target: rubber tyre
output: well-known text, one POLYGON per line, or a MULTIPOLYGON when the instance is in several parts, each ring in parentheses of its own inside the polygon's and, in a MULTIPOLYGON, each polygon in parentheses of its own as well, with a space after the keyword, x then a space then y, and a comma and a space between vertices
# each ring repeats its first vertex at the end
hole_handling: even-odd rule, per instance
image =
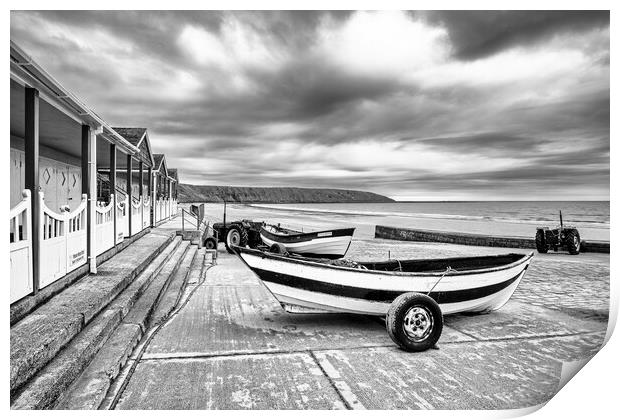
POLYGON ((248 232, 243 226, 239 225, 236 226, 239 228, 239 229, 241 237, 240 245, 238 246, 245 247, 248 245, 249 237, 248 232))
POLYGON ((547 253, 549 249, 547 245, 545 243, 545 234, 543 230, 537 230, 535 238, 536 248, 539 253, 547 253))
POLYGON ((270 252, 275 254, 279 254, 283 255, 287 253, 285 246, 278 243, 274 243, 270 246, 269 251, 270 252))
POLYGON ((428 296, 420 293, 410 292, 398 296, 392 303, 388 311, 386 318, 386 329, 391 339, 402 349, 409 352, 419 352, 424 351, 434 346, 439 339, 441 335, 443 327, 443 317, 442 312, 437 302, 428 296), (430 317, 431 324, 430 329, 426 336, 419 339, 415 339, 409 336, 405 330, 405 318, 410 310, 415 308, 421 309, 425 311, 430 317))
POLYGON ((231 246, 235 246, 244 247, 247 243, 247 233, 241 226, 237 225, 232 225, 228 230, 226 235, 225 242, 226 250, 231 254, 235 254, 231 246))
POLYGON ((581 245, 580 236, 578 232, 576 231, 570 231, 570 232, 566 234, 566 246, 568 250, 571 255, 575 255, 579 254, 581 245))
POLYGON ((204 247, 207 249, 216 249, 217 247, 217 243, 216 239, 212 237, 209 237, 205 239, 204 243, 204 247))

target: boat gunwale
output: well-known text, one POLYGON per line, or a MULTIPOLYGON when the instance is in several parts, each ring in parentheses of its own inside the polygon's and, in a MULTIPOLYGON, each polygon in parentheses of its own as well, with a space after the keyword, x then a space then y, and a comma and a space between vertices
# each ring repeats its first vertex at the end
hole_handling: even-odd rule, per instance
MULTIPOLYGON (((244 248, 234 246, 233 249, 246 265, 253 271, 253 269, 243 258, 241 254, 244 253, 270 259, 321 268, 327 268, 364 274, 381 275, 386 275, 402 277, 410 277, 414 276, 421 277, 438 277, 445 276, 453 277, 474 274, 479 274, 490 273, 507 270, 523 264, 529 261, 533 258, 534 253, 532 250, 527 254, 523 254, 513 253, 505 254, 485 255, 484 257, 504 257, 510 255, 523 255, 518 260, 511 263, 499 266, 479 269, 445 272, 401 272, 363 269, 333 265, 316 261, 310 261, 307 259, 296 258, 275 254, 254 249, 244 248)), ((433 260, 431 259, 422 259, 418 260, 400 260, 403 261, 416 261, 433 260)), ((385 261, 377 261, 376 263, 380 263, 385 261)), ((445 258, 446 261, 451 258, 445 258)), ((475 256, 470 258, 476 258, 475 256)))
MULTIPOLYGON (((315 239, 320 239, 324 238, 317 235, 330 232, 335 233, 339 233, 336 235, 330 235, 329 238, 337 238, 350 236, 352 238, 354 234, 356 227, 346 228, 328 229, 320 231, 300 232, 292 234, 278 233, 272 232, 266 229, 265 226, 261 226, 259 233, 262 235, 264 231, 267 235, 270 235, 282 239, 284 238, 291 239, 291 238, 300 239, 303 241, 309 241, 315 239)), ((268 237, 268 239, 273 240, 273 239, 268 237)))

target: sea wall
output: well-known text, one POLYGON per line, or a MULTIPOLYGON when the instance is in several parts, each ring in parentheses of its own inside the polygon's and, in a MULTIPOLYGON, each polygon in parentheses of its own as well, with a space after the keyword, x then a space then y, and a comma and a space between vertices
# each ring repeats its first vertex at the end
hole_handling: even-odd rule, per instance
MULTIPOLYGON (((375 238, 421 242, 432 242, 449 243, 462 245, 494 247, 535 249, 536 247, 534 238, 507 237, 503 237, 475 234, 437 231, 392 227, 377 225, 375 229, 375 238)), ((581 248, 581 252, 589 252, 610 253, 610 243, 597 241, 582 241, 581 248)))

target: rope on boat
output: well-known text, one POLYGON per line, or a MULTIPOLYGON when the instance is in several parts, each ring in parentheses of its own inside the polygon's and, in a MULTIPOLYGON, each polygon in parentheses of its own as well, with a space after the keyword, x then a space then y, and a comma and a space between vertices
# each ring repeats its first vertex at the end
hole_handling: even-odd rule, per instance
POLYGON ((441 276, 433 286, 427 293, 427 296, 430 296, 430 294, 444 277, 445 277, 446 274, 453 272, 458 272, 457 270, 453 269, 449 266, 448 266, 445 272, 443 272, 441 276))

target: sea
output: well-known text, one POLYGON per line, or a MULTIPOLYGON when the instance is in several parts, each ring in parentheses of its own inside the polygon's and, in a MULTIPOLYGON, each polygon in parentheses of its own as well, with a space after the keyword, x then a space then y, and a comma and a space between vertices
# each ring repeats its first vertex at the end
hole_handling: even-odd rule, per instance
POLYGON ((323 219, 333 221, 340 225, 347 221, 372 225, 377 224, 424 229, 454 231, 473 233, 533 237, 537 226, 557 227, 560 221, 559 212, 562 212, 564 225, 574 226, 578 228, 583 239, 609 241, 610 221, 610 201, 471 201, 461 202, 451 201, 449 202, 400 202, 378 203, 317 203, 273 204, 245 204, 256 211, 266 211, 285 214, 289 217, 304 219, 323 219))

